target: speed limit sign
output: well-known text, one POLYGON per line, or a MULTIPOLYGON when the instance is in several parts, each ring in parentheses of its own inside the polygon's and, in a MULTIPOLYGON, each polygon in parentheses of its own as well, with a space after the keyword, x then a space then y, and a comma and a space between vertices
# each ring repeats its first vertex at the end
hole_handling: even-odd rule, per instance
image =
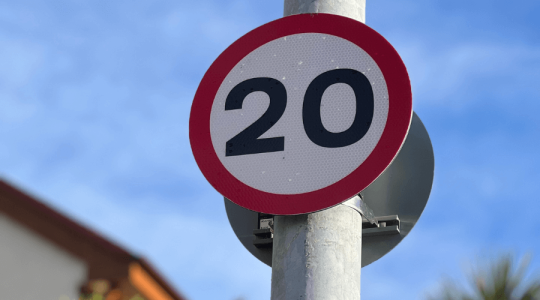
POLYGON ((211 185, 226 198, 247 209, 270 214, 287 215, 308 213, 332 207, 356 195, 371 183, 387 168, 399 151, 406 137, 412 117, 412 96, 409 78, 403 62, 393 47, 379 34, 365 25, 350 18, 327 14, 302 14, 283 18, 254 29, 230 45, 209 68, 199 86, 192 105, 189 128, 191 147, 198 166, 211 185))

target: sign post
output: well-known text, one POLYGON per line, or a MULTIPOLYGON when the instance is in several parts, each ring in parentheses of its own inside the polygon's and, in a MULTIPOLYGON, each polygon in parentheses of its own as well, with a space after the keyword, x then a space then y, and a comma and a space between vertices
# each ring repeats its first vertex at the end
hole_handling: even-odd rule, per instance
MULTIPOLYGON (((362 216, 354 210, 344 205, 339 205, 326 210, 305 215, 291 216, 274 216, 274 236, 272 256, 272 271, 271 300, 292 299, 308 299, 312 300, 341 299, 359 300, 361 291, 362 216)), ((356 19, 361 22, 365 22, 365 0, 336 1, 332 0, 313 1, 305 0, 285 0, 284 7, 284 16, 303 13, 326 13, 339 14, 356 19)))

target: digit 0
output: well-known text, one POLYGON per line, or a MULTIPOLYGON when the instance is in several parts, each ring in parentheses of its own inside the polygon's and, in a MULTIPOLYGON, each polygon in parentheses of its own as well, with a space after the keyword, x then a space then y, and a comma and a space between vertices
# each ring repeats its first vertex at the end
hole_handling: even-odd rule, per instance
POLYGON ((372 122, 374 111, 374 97, 372 88, 370 83, 365 75, 355 70, 349 69, 335 69, 321 74, 314 79, 309 85, 304 98, 302 115, 303 117, 304 130, 311 141, 322 147, 335 148, 347 146, 355 143, 361 139, 368 131, 372 122), (322 123, 320 108, 323 94, 327 88, 336 83, 344 83, 348 85, 353 89, 356 101, 356 111, 355 118, 351 126, 347 130, 338 133, 334 133, 327 130, 322 123))

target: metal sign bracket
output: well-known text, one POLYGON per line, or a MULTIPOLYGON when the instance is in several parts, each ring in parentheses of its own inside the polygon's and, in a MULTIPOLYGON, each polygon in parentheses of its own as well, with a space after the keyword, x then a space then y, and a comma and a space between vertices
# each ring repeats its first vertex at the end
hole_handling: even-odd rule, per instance
MULTIPOLYGON (((367 237, 400 234, 400 220, 397 214, 395 215, 375 217, 373 211, 365 202, 360 195, 358 195, 341 204, 352 208, 363 216, 362 229, 362 236, 367 237)), ((258 248, 271 248, 273 244, 273 215, 259 213, 258 229, 253 230, 254 239, 253 240, 253 245, 258 248)))
POLYGON ((360 195, 358 195, 342 203, 342 205, 344 205, 349 207, 355 210, 361 214, 368 222, 372 224, 376 227, 379 227, 378 221, 375 216, 372 209, 365 203, 360 195))

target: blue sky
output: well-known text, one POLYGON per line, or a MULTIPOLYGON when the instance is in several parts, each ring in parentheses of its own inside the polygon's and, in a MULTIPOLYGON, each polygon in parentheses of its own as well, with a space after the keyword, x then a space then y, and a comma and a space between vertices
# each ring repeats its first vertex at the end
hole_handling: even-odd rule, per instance
MULTIPOLYGON (((153 262, 189 299, 269 299, 271 269, 251 256, 236 239, 228 223, 221 196, 207 183, 194 162, 188 139, 188 113, 198 83, 211 63, 229 44, 253 28, 282 17, 282 1, 152 1, 5 0, 0 5, 0 176, 153 262)), ((533 254, 532 268, 540 271, 539 171, 540 87, 540 2, 528 0, 427 1, 367 0, 367 24, 385 36, 401 54, 411 76, 415 108, 432 137, 436 160, 435 181, 431 197, 420 221, 408 237, 386 257, 362 270, 362 299, 420 299, 436 290, 443 277, 459 278, 470 262, 508 251, 533 254)))

